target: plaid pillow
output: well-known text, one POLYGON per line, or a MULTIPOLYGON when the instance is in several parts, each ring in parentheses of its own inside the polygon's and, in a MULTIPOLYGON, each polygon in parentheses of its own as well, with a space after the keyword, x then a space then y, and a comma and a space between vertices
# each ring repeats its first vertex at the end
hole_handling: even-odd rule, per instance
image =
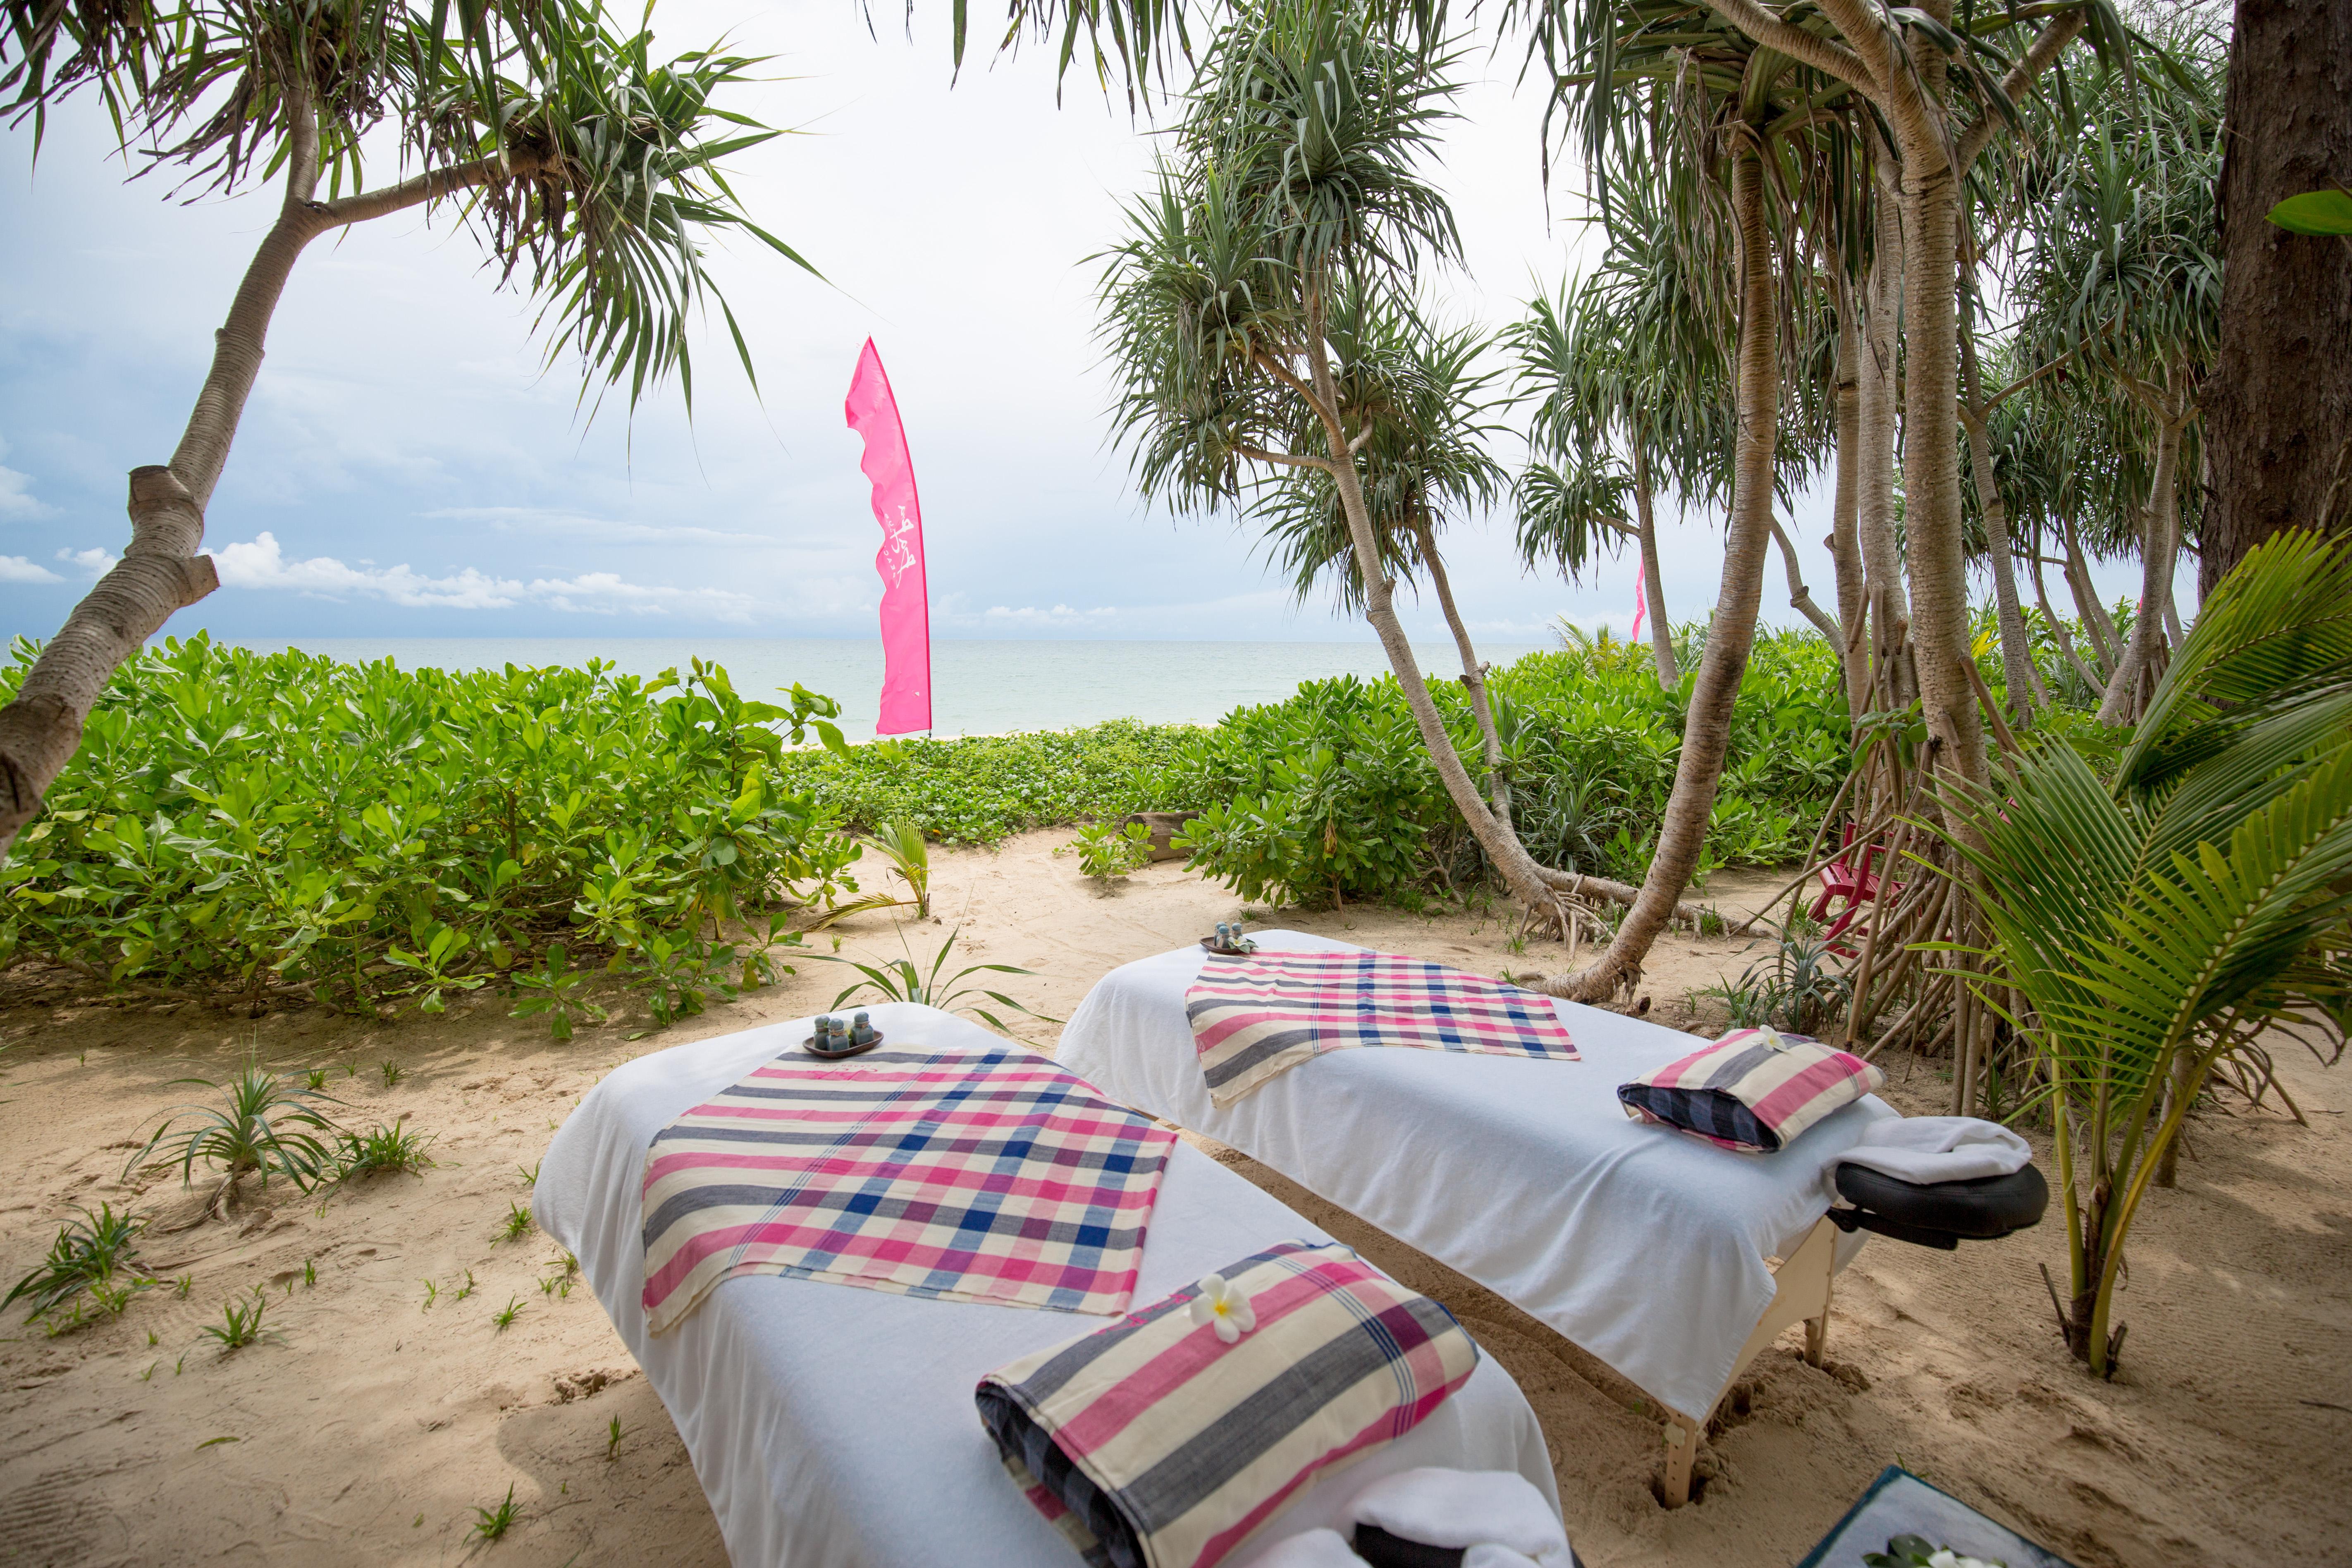
POLYGON ((979 1411, 1013 1481, 1088 1563, 1112 1568, 1209 1568, 1234 1550, 1310 1480, 1409 1432, 1464 1384, 1477 1363, 1477 1347, 1442 1305, 1403 1288, 1339 1244, 1289 1241, 1233 1263, 1221 1272, 1224 1302, 1247 1305, 1233 1319, 1193 1308, 1203 1285, 1190 1286, 1097 1331, 1029 1355, 986 1375, 976 1391, 979 1411))
POLYGON ((1617 1089, 1630 1118, 1673 1127, 1741 1153, 1776 1152, 1833 1110, 1883 1086, 1885 1074, 1874 1065, 1802 1036, 1784 1034, 1768 1027, 1736 1030, 1696 1052, 1656 1068, 1617 1089))

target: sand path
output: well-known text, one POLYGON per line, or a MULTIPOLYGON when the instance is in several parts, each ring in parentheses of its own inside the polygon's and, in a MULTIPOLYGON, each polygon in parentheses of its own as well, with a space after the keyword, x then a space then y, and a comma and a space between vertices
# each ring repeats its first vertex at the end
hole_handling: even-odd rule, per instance
MULTIPOLYGON (((846 972, 808 963, 792 982, 640 1040, 628 1016, 560 1047, 495 999, 377 1025, 314 1009, 250 1020, 199 1005, 97 1002, 22 971, 0 986, 0 1285, 28 1270, 73 1207, 128 1198, 160 1219, 144 1257, 190 1291, 150 1290, 119 1319, 50 1340, 12 1310, 0 1324, 0 1563, 722 1563, 717 1530, 669 1421, 583 1286, 546 1290, 562 1259, 543 1236, 503 1237, 553 1128, 604 1071, 633 1056, 829 1005, 846 972), (348 1122, 401 1118, 435 1139, 436 1169, 307 1200, 275 1183, 222 1222, 163 1233, 195 1206, 173 1177, 121 1179, 123 1165, 188 1075, 221 1079, 252 1048, 273 1065, 326 1068, 348 1122), (200 1328, 259 1287, 274 1338, 226 1356, 200 1328), (521 1521, 495 1546, 469 1532, 511 1487, 521 1521)), ((1658 1433, 1622 1382, 1495 1297, 1225 1150, 1222 1157, 1412 1284, 1444 1299, 1520 1381, 1546 1426, 1578 1548, 1593 1566, 1790 1563, 1827 1528, 1883 1465, 1898 1460, 2088 1567, 2346 1561, 2352 1537, 2352 1153, 2343 1124, 2352 1081, 2285 1047, 2279 1064, 2310 1125, 2276 1114, 2200 1117, 2179 1192, 2158 1194, 2134 1237, 2124 1372, 2101 1384, 2064 1358, 2037 1266, 2064 1266, 2060 1227, 1948 1255, 1879 1241, 1842 1278, 1825 1372, 1803 1366, 1792 1335, 1746 1380, 1700 1460, 1706 1485, 1696 1505, 1669 1515, 1649 1495, 1658 1433)), ((990 977, 1044 1013, 1066 1017, 1095 978, 1114 964, 1191 940, 1240 904, 1175 865, 1150 868, 1104 897, 1052 851, 1058 831, 938 858, 937 924, 905 932, 920 956, 955 926, 960 954, 1039 970, 1039 978, 990 977)), ((1281 921, 1487 972, 1543 963, 1543 949, 1513 958, 1500 921, 1356 908, 1281 921)), ((1692 1021, 1685 993, 1738 973, 1760 947, 1675 935, 1660 946, 1643 989, 1666 1022, 1692 1021)), ((1914 1112, 1942 1109, 1933 1067, 1897 1060, 1890 1096, 1914 1112)), ((894 956, 897 928, 873 914, 843 928, 845 951, 894 956)), ((1769 879, 1720 879, 1710 895, 1729 907, 1769 891, 1769 879)))

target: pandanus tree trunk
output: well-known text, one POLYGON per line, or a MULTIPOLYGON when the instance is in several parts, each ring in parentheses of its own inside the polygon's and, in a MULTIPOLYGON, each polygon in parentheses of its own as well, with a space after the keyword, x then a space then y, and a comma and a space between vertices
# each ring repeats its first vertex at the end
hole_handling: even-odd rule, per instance
POLYGON ((1865 284, 1856 361, 1856 431, 1859 446, 1856 476, 1856 536, 1864 568, 1864 603, 1884 603, 1889 618, 1907 622, 1909 611, 1895 522, 1895 456, 1900 401, 1897 324, 1902 286, 1902 241, 1899 181, 1891 153, 1884 146, 1874 122, 1865 119, 1866 139, 1874 150, 1873 166, 1877 185, 1874 256, 1865 284))
POLYGON ((1672 691, 1679 685, 1680 675, 1662 584, 1662 573, 1654 528, 1654 498, 1644 446, 1638 438, 1634 444, 1633 470, 1638 543, 1641 553, 1642 590, 1644 595, 1655 674, 1663 689, 1672 691))
POLYGON ((2054 610, 2047 590, 2043 558, 2041 552, 2041 528, 2036 522, 2032 542, 2032 575, 2038 605, 2059 648, 2087 689, 2094 691, 2103 690, 2105 682, 2082 656, 2064 621, 2054 610))
POLYGON ((1867 584, 1859 531, 1860 467, 1862 460, 1860 375, 1861 333, 1856 319, 1854 291, 1849 280, 1836 283, 1838 322, 1837 381, 1835 386, 1835 484, 1830 546, 1834 565, 1842 664, 1851 715, 1859 720, 1869 705, 1870 671, 1867 649, 1861 634, 1866 621, 1867 584))
POLYGON ((2165 648, 2164 613, 2179 553, 2178 458, 2188 415, 2178 399, 2158 417, 2155 469, 2143 533, 2143 588, 2139 605, 2127 643, 2098 710, 2098 721, 2108 725, 2136 722, 2156 675, 2160 651, 2165 648))
POLYGON ((2062 536, 2067 552, 2066 563, 2067 580, 2080 617, 2093 646, 2095 660, 2105 672, 2099 684, 2103 689, 2122 657, 2116 626, 2098 598, 2071 513, 2061 515, 2062 536))
POLYGON ((131 539, 121 556, 72 610, 0 715, 0 857, 5 856, 77 750, 88 715, 116 669, 175 613, 219 586, 212 559, 200 553, 207 510, 262 363, 268 329, 294 266, 310 241, 333 229, 415 205, 520 169, 489 160, 433 173, 365 195, 324 203, 314 200, 318 176, 318 120, 306 96, 292 92, 287 110, 286 178, 280 208, 241 280, 215 341, 215 354, 182 437, 168 463, 138 467, 130 475, 131 539))
POLYGON ((1731 154, 1731 206, 1737 235, 1739 297, 1734 499, 1717 607, 1689 702, 1676 770, 1652 861, 1642 888, 1609 947, 1594 963, 1578 973, 1545 979, 1537 988, 1571 1000, 1602 1001, 1638 984, 1642 960, 1671 919, 1698 862, 1727 753, 1732 709, 1750 655, 1760 598, 1762 570, 1772 535, 1773 468, 1778 412, 1777 322, 1774 308, 1775 274, 1766 218, 1760 153, 1748 128, 1739 127, 1731 154))
POLYGON ((1969 446, 1970 466, 1986 536, 1989 564, 1995 592, 1997 620, 2005 680, 2012 710, 2021 721, 2030 721, 2037 698, 2046 700, 2034 668, 2015 579, 2013 548, 1985 419, 1987 414, 1972 337, 1964 331, 1960 344, 1964 397, 1962 418, 1969 446))
POLYGON ((1427 516, 1416 512, 1412 525, 1443 613, 1455 642, 1463 668, 1462 681, 1481 735, 1487 773, 1487 797, 1494 813, 1506 828, 1512 828, 1512 799, 1498 734, 1485 679, 1486 667, 1479 660, 1455 604, 1427 516))

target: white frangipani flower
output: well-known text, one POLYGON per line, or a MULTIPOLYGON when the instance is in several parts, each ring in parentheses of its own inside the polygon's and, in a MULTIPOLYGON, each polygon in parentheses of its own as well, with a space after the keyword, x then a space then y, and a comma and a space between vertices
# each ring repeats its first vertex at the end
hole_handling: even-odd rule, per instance
POLYGON ((1255 1327, 1255 1312, 1245 1294, 1230 1285, 1222 1275, 1212 1273, 1200 1279, 1199 1293, 1190 1304, 1190 1316, 1196 1326, 1212 1326, 1221 1342, 1230 1345, 1255 1327))

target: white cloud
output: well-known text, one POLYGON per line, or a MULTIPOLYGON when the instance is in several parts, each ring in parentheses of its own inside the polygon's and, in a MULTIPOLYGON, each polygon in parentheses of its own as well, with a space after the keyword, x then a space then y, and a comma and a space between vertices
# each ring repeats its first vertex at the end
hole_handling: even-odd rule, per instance
POLYGON ((471 567, 438 578, 418 573, 404 563, 389 568, 350 564, 331 556, 289 561, 272 533, 265 530, 252 542, 228 544, 212 552, 223 584, 232 588, 290 591, 324 598, 373 597, 408 607, 498 610, 530 605, 574 613, 660 615, 681 611, 726 621, 747 621, 756 602, 749 595, 714 588, 683 588, 632 584, 611 573, 592 573, 570 579, 517 579, 494 576, 471 567))
MULTIPOLYGON (((51 515, 56 509, 37 500, 30 493, 31 477, 6 466, 0 466, 0 518, 27 519, 51 515)), ((0 459, 8 457, 10 447, 5 438, 0 438, 0 459)), ((28 581, 37 579, 18 576, 0 580, 28 581)))
POLYGON ((488 522, 499 530, 562 535, 583 543, 625 543, 737 545, 782 547, 798 542, 776 536, 688 525, 658 525, 621 521, 549 509, 519 507, 440 508, 421 514, 428 519, 488 522))
POLYGON ((62 581, 56 574, 21 556, 0 555, 0 583, 49 583, 62 581))
POLYGON ((57 559, 75 566, 93 580, 105 574, 116 563, 119 558, 116 554, 102 548, 89 548, 76 552, 68 548, 57 551, 57 559))
POLYGON ((986 610, 982 619, 989 626, 1008 626, 1063 628, 1103 625, 1122 613, 1114 605, 1080 610, 1057 603, 1048 610, 1032 606, 1012 607, 998 605, 986 610))

